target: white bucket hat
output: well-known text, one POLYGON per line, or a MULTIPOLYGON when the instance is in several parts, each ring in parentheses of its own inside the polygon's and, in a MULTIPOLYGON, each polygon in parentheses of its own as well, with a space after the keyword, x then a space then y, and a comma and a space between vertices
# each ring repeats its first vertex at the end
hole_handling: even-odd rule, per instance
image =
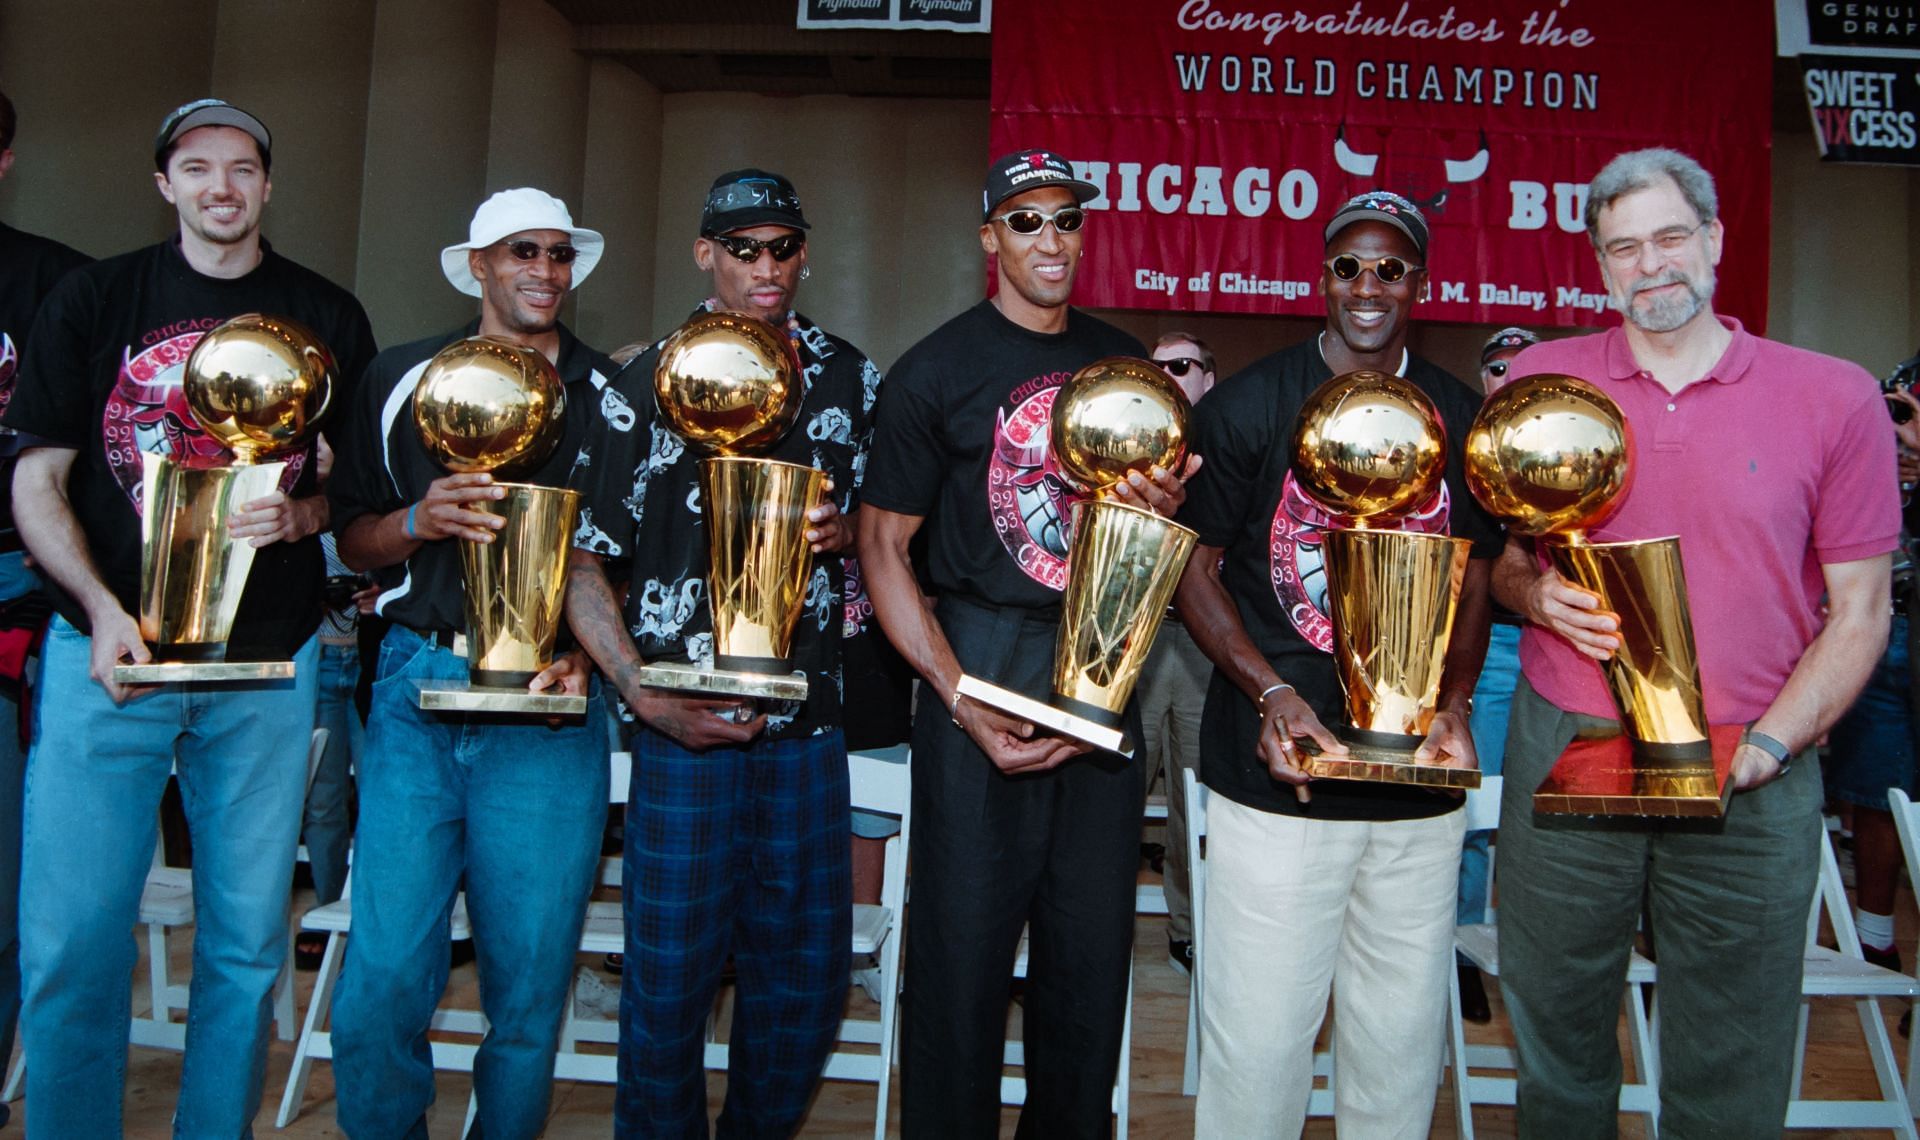
POLYGON ((538 189, 524 187, 499 191, 482 203, 471 220, 468 242, 447 246, 441 254, 443 272, 452 285, 461 292, 474 297, 482 296, 482 288, 469 269, 468 251, 487 247, 513 234, 533 230, 556 230, 566 232, 577 252, 573 265, 572 288, 579 287, 597 264, 604 252, 604 237, 600 232, 575 226, 564 202, 538 189))

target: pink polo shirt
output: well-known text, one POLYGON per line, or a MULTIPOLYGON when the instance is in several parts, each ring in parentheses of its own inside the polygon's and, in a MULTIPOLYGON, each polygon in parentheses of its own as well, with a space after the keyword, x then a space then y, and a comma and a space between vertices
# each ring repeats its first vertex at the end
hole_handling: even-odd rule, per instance
MULTIPOLYGON (((1631 485, 1621 508, 1589 537, 1598 542, 1679 535, 1709 722, 1748 723, 1767 710, 1823 623, 1821 565, 1865 559, 1895 550, 1900 524, 1892 426, 1872 377, 1852 363, 1753 336, 1731 318, 1721 317, 1733 340, 1709 375, 1672 394, 1637 364, 1622 329, 1530 346, 1514 360, 1514 376, 1561 372, 1593 382, 1619 404, 1628 422, 1633 442, 1631 485)), ((1536 690, 1560 709, 1618 718, 1598 664, 1554 633, 1529 625, 1520 646, 1523 671, 1536 690)))

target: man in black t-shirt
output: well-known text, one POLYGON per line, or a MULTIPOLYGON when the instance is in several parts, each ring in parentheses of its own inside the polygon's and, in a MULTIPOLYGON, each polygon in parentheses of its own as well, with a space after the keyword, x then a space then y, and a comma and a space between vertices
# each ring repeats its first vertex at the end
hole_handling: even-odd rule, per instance
MULTIPOLYGON (((46 620, 46 602, 13 524, 10 504, 13 467, 22 437, 0 426, 0 1057, 11 1056, 20 1002, 18 906, 21 813, 25 763, 20 712, 28 678, 28 654, 46 620)), ((0 415, 12 396, 21 345, 43 300, 65 274, 92 259, 60 243, 0 224, 0 415)), ((17 120, 13 103, 0 91, 0 179, 5 179, 13 164, 17 120)), ((10 1117, 10 1110, 0 1105, 0 1125, 10 1117)))
POLYGON ((563 202, 535 188, 495 193, 475 211, 467 240, 442 250, 442 271, 455 288, 480 300, 476 323, 384 352, 371 364, 341 438, 340 456, 328 485, 340 558, 351 569, 372 572, 381 591, 374 609, 391 624, 381 644, 358 777, 360 810, 351 872, 353 929, 334 1004, 334 1064, 340 1125, 351 1136, 424 1135, 435 1082, 426 1033, 448 977, 448 926, 463 883, 480 973, 481 1007, 490 1025, 474 1064, 477 1134, 537 1136, 547 1119, 558 1030, 572 984, 574 956, 597 867, 609 780, 605 709, 583 652, 562 652, 528 687, 590 696, 583 720, 554 721, 510 715, 435 713, 418 708, 418 686, 469 679, 461 544, 512 541, 503 517, 472 506, 507 494, 490 473, 448 474, 431 457, 414 427, 412 397, 425 367, 442 347, 473 334, 498 337, 543 353, 565 383, 565 429, 550 457, 514 482, 560 487, 590 426, 604 414, 611 363, 558 322, 561 306, 602 257, 603 235, 574 225, 563 202))
POLYGON ((195 959, 176 1130, 183 1135, 242 1135, 259 1103, 269 994, 287 951, 285 911, 305 789, 305 741, 312 727, 324 567, 318 535, 329 515, 317 488, 318 443, 289 454, 279 490, 239 507, 229 531, 258 548, 228 646, 229 659, 294 659, 294 680, 218 685, 121 686, 111 679, 117 661, 151 659, 134 615, 139 610, 142 452, 166 453, 185 465, 232 462, 187 410, 181 384, 184 361, 200 337, 226 319, 253 311, 291 319, 313 329, 338 360, 339 401, 374 351, 371 329, 359 304, 343 290, 271 250, 259 229, 270 188, 271 137, 257 118, 218 100, 198 100, 168 114, 155 141, 156 186, 179 216, 175 237, 71 272, 45 301, 28 337, 4 425, 34 438, 20 456, 14 483, 17 527, 51 585, 56 613, 44 648, 39 723, 28 766, 21 897, 24 1037, 34 1060, 26 1078, 36 1134, 99 1137, 120 1135, 132 944, 128 938, 154 847, 158 805, 171 768, 176 768, 194 841, 195 959))
POLYGON ((1225 381, 1196 409, 1193 438, 1208 459, 1179 518, 1200 534, 1175 600, 1191 634, 1215 666, 1202 723, 1202 777, 1211 791, 1197 1131, 1202 1135, 1298 1135, 1305 1118, 1315 1038, 1333 987, 1338 1065, 1336 1116, 1339 1129, 1369 1136, 1424 1136, 1429 1127, 1437 1073, 1462 831, 1458 796, 1403 786, 1309 779, 1297 766, 1298 738, 1344 752, 1325 724, 1336 723, 1343 704, 1333 657, 1321 532, 1341 523, 1309 499, 1289 472, 1298 409, 1312 392, 1335 375, 1364 368, 1403 376, 1433 399, 1449 441, 1444 484, 1398 528, 1473 540, 1434 721, 1420 755, 1471 767, 1475 760, 1466 718, 1487 635, 1487 580, 1501 535, 1465 489, 1461 448, 1479 400, 1475 391, 1405 349, 1412 307, 1427 296, 1427 227, 1417 208, 1399 195, 1374 191, 1346 202, 1326 226, 1326 327, 1316 338, 1268 356, 1225 381), (1275 970, 1275 948, 1285 948, 1286 968, 1275 970))
POLYGON ((704 1032, 729 952, 739 975, 720 1135, 785 1136, 797 1130, 838 1033, 849 976, 848 774, 841 691, 842 569, 881 374, 859 349, 797 313, 792 302, 806 271, 808 225, 792 183, 778 174, 749 168, 721 174, 708 191, 693 256, 714 290, 697 312, 724 308, 757 316, 785 332, 800 369, 804 393, 798 422, 764 457, 814 467, 827 474, 834 495, 809 514, 813 562, 792 646, 792 667, 807 674, 810 693, 800 705, 708 698, 643 687, 636 676, 644 660, 683 660, 711 666, 714 654, 706 579, 709 557, 696 453, 660 418, 652 386, 660 345, 642 352, 611 382, 606 415, 580 452, 572 482, 584 495, 567 595, 569 622, 624 700, 634 761, 625 832, 623 891, 626 919, 615 1130, 618 1137, 707 1134, 704 1032), (624 605, 608 583, 625 582, 624 605))
MULTIPOLYGON (((883 396, 865 491, 860 546, 868 591, 885 632, 924 680, 913 729, 913 881, 902 1048, 902 1132, 914 1136, 982 1136, 996 1133, 1009 980, 1024 929, 1031 933, 1023 1032, 1028 1089, 1020 1131, 1047 1136, 1103 1135, 1111 1128, 1110 1098, 1125 1010, 1144 794, 1140 775, 1122 757, 1034 731, 1034 726, 957 695, 962 672, 1044 699, 1048 695, 1075 496, 1048 450, 1050 411, 1059 386, 1081 368, 1106 356, 1145 356, 1137 339, 1068 305, 1083 242, 1081 204, 1098 193, 1055 154, 1033 149, 994 161, 987 175, 980 243, 993 260, 997 293, 923 338, 896 364, 883 396), (924 605, 908 546, 924 528, 932 609, 924 605)), ((1119 485, 1118 499, 1170 514, 1184 494, 1178 474, 1156 469, 1119 485)), ((1128 736, 1141 739, 1137 705, 1128 706, 1128 736)))

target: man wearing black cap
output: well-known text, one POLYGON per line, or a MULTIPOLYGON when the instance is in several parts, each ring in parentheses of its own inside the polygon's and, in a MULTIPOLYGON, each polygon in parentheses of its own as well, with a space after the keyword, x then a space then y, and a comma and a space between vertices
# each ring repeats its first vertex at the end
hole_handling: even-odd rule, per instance
MULTIPOLYGON (((46 597, 39 590, 39 576, 27 565, 24 550, 13 524, 10 495, 14 462, 22 441, 16 433, 0 427, 0 1056, 11 1056, 20 1002, 18 911, 21 809, 26 754, 21 745, 20 709, 28 680, 28 654, 47 618, 46 597)), ((12 395, 21 344, 43 300, 67 273, 92 259, 62 244, 0 223, 0 414, 12 395)), ((17 121, 14 104, 0 91, 0 180, 12 169, 17 121)), ((0 1105, 0 1125, 7 1121, 11 1111, 0 1105)))
POLYGON ((1416 207, 1398 195, 1373 191, 1337 209, 1325 230, 1325 328, 1317 337, 1259 361, 1222 383, 1195 411, 1193 444, 1208 457, 1179 519, 1200 533, 1175 600, 1190 633, 1215 666, 1203 719, 1201 773, 1211 791, 1196 1133, 1205 1136, 1299 1135, 1312 1082, 1312 1053, 1331 987, 1335 1001, 1336 1117, 1340 1132, 1383 1137, 1426 1136, 1435 1093, 1462 831, 1458 796, 1396 785, 1310 780, 1298 766, 1297 738, 1345 751, 1325 726, 1342 708, 1327 610, 1322 531, 1337 523, 1302 491, 1290 473, 1292 437, 1301 403, 1332 376, 1365 369, 1404 376, 1437 404, 1450 444, 1443 486, 1402 524, 1403 529, 1469 538, 1474 542, 1440 690, 1439 711, 1419 755, 1467 766, 1475 762, 1466 717, 1486 638, 1488 574, 1501 537, 1463 485, 1461 444, 1480 401, 1470 388, 1406 349, 1412 307, 1427 295, 1428 228, 1416 207))
POLYGON ((195 940, 186 1052, 175 1124, 178 1135, 243 1135, 256 1112, 264 1068, 268 995, 287 953, 286 903, 305 790, 304 742, 314 718, 318 626, 325 573, 318 534, 329 518, 317 485, 322 443, 292 454, 279 491, 240 506, 230 533, 259 547, 227 648, 228 659, 294 659, 295 679, 222 685, 122 686, 111 679, 117 661, 151 659, 139 629, 141 452, 160 452, 186 464, 231 462, 188 411, 181 385, 184 360, 200 336, 229 317, 254 311, 291 319, 313 330, 334 354, 344 389, 373 355, 372 331, 359 304, 343 290, 271 250, 259 233, 270 184, 271 136, 257 118, 218 100, 198 100, 168 114, 155 141, 156 186, 178 215, 178 232, 166 241, 72 272, 46 300, 29 336, 4 425, 35 438, 19 459, 14 488, 20 534, 54 588, 56 614, 44 648, 40 721, 28 766, 21 903, 27 1078, 36 1134, 99 1137, 119 1136, 134 943, 129 937, 154 846, 158 804, 171 767, 176 767, 194 843, 195 940))
MULTIPOLYGON (((1106 356, 1145 356, 1137 339, 1068 305, 1084 238, 1082 205, 1098 193, 1054 153, 1034 149, 999 158, 986 175, 981 245, 993 260, 997 293, 940 327, 904 355, 887 384, 863 503, 861 550, 870 595, 884 630, 924 681, 913 729, 914 895, 906 949, 908 999, 903 1011, 903 1135, 980 1136, 996 1132, 1009 981, 1024 928, 1031 936, 1023 1031, 1028 1086, 1021 1135, 1105 1135, 1125 1011, 1143 800, 1142 780, 1123 758, 1062 739, 957 694, 962 672, 1043 698, 1047 692, 1065 582, 1073 494, 1047 450, 1050 410, 1059 387, 1077 370, 1106 356), (926 605, 907 549, 923 528, 932 608, 926 605)), ((1157 470, 1119 485, 1119 499, 1170 514, 1184 494, 1178 473, 1157 470)), ((1141 739, 1137 705, 1128 706, 1128 736, 1141 739)))
POLYGON ((472 508, 507 493, 488 473, 446 474, 415 430, 411 396, 436 353, 468 335, 496 337, 537 351, 553 364, 566 389, 566 424, 553 453, 518 480, 544 486, 562 485, 590 423, 601 418, 611 364, 558 320, 562 305, 602 258, 603 235, 575 225, 564 203, 539 189, 524 187, 498 191, 475 210, 467 240, 442 249, 441 268, 450 285, 479 301, 478 318, 464 327, 385 351, 373 362, 341 431, 340 457, 329 486, 341 559, 352 569, 372 571, 381 591, 374 610, 391 623, 381 645, 358 781, 360 808, 351 873, 353 924, 333 1013, 338 1120, 355 1137, 421 1135, 434 1094, 434 1071, 425 1035, 448 978, 447 934, 456 892, 464 887, 478 965, 481 1007, 490 1027, 475 1056, 476 1133, 525 1138, 539 1134, 549 1113, 553 1064, 588 896, 597 872, 608 785, 606 713, 582 653, 562 652, 528 687, 589 696, 583 718, 550 724, 540 718, 445 714, 419 709, 416 686, 469 680, 462 544, 512 540, 502 516, 472 508))
POLYGON ((766 320, 788 337, 805 381, 799 421, 766 456, 825 471, 834 494, 810 514, 813 565, 793 643, 792 665, 809 676, 809 697, 799 705, 700 697, 642 687, 636 677, 643 660, 683 660, 711 666, 713 650, 698 457, 658 416, 652 386, 658 343, 617 374, 573 476, 583 504, 566 600, 571 625, 624 700, 633 764, 623 865, 626 932, 615 1121, 620 1137, 707 1135, 704 1032, 729 953, 738 976, 721 1135, 786 1136, 798 1130, 841 1021, 849 977, 850 920, 848 775, 841 702, 842 558, 851 548, 851 521, 880 374, 861 351, 797 313, 793 299, 806 270, 808 224, 793 185, 780 175, 752 169, 723 173, 709 190, 693 252, 696 264, 711 277, 713 293, 696 311, 735 310, 766 320), (624 606, 608 583, 625 582, 624 606))

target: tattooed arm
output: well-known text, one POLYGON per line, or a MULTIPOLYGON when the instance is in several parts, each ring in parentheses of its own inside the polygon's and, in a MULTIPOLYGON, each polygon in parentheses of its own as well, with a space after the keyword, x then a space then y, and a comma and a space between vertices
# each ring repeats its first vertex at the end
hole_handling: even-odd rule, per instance
POLYGON ((744 704, 739 700, 684 696, 642 685, 639 672, 645 664, 623 622, 620 605, 597 554, 574 547, 570 552, 564 609, 574 635, 635 714, 645 725, 695 751, 719 745, 738 746, 751 740, 765 728, 766 719, 763 713, 742 724, 731 719, 744 704))

